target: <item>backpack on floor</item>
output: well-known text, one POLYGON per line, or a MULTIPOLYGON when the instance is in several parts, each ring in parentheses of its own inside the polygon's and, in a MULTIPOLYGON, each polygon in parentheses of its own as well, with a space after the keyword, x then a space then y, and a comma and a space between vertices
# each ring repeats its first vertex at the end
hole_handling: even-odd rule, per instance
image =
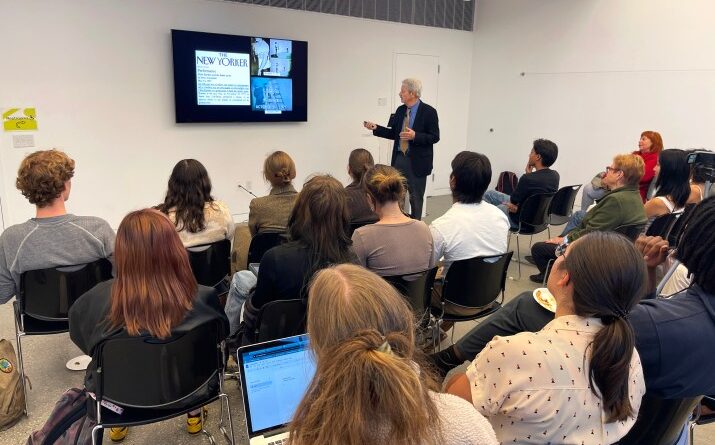
POLYGON ((28 438, 26 445, 88 445, 92 443, 91 434, 96 422, 87 415, 88 394, 86 390, 73 388, 66 391, 59 399, 45 424, 38 430, 33 432, 28 438))
POLYGON ((0 432, 14 425, 24 415, 25 399, 25 395, 23 390, 19 372, 17 366, 17 358, 13 346, 8 340, 0 339, 0 432))
POLYGON ((497 185, 495 189, 500 192, 510 195, 513 193, 516 188, 518 181, 518 177, 514 172, 508 171, 504 171, 499 174, 497 185))

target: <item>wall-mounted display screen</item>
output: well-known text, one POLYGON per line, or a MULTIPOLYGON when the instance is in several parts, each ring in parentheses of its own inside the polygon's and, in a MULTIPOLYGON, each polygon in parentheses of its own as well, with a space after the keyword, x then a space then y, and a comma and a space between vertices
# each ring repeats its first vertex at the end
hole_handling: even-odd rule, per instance
POLYGON ((266 122, 307 121, 307 42, 276 38, 240 36, 176 30, 172 30, 172 39, 176 119, 176 123, 201 122, 266 122))

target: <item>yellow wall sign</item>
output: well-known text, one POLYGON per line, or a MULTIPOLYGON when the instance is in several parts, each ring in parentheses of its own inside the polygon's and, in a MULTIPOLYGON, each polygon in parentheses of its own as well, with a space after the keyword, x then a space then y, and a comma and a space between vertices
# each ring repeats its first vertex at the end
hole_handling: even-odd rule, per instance
POLYGON ((22 109, 18 108, 12 108, 4 111, 2 115, 4 131, 24 131, 37 130, 37 125, 36 112, 35 108, 26 108, 22 109))

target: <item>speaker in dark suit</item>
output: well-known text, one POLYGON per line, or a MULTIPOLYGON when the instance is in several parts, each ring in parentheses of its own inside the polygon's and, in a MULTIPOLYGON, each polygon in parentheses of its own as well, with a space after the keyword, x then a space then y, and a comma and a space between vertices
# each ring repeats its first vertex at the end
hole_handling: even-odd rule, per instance
POLYGON ((420 100, 421 90, 421 82, 416 79, 404 79, 399 95, 402 103, 390 118, 386 128, 370 122, 363 122, 366 128, 372 130, 374 135, 394 141, 392 155, 391 165, 401 171, 407 180, 410 199, 411 217, 415 219, 421 219, 423 202, 427 176, 433 171, 433 147, 440 139, 439 127, 437 111, 431 106, 420 100))

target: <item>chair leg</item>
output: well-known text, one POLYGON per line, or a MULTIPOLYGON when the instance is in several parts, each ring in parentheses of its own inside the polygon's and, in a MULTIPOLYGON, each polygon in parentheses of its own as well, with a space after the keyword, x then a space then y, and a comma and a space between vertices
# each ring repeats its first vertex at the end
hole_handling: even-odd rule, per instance
POLYGON ((102 441, 97 438, 101 438, 101 437, 103 433, 103 428, 101 424, 98 424, 93 427, 91 434, 92 445, 97 445, 102 441))
POLYGON ((519 237, 517 233, 516 239, 517 245, 517 250, 516 248, 517 253, 518 273, 518 279, 521 280, 521 267, 520 252, 520 248, 519 237))
POLYGON ((232 417, 230 409, 230 405, 228 396, 224 392, 219 396, 221 400, 221 415, 219 425, 220 430, 224 436, 231 445, 235 445, 235 439, 232 420, 232 417), (224 399, 226 403, 226 408, 230 433, 226 431, 226 427, 223 424, 223 403, 224 399))
POLYGON ((25 334, 20 331, 18 321, 15 317, 16 342, 17 348, 18 365, 19 369, 20 379, 24 396, 25 402, 24 412, 27 417, 28 413, 28 397, 26 385, 26 377, 24 369, 23 354, 22 352, 21 339, 25 334))
POLYGON ((547 264, 544 274, 544 278, 542 284, 545 288, 546 287, 546 283, 550 272, 550 269, 552 265, 554 260, 552 260, 550 259, 547 264))
POLYGON ((206 415, 202 406, 200 409, 200 413, 202 421, 202 428, 201 432, 206 436, 208 437, 209 441, 212 445, 215 445, 215 441, 212 434, 206 430, 206 415))
POLYGON ((547 229, 548 239, 551 239, 550 230, 550 226, 547 226, 547 229))

